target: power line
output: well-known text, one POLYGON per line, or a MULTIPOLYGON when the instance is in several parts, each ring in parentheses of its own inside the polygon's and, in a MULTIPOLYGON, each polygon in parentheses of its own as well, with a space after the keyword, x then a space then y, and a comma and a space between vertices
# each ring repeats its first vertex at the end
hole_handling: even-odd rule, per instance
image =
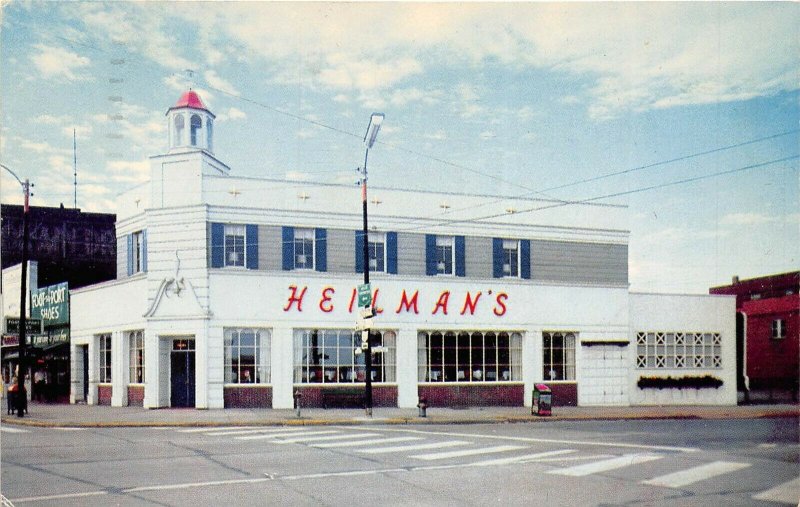
MULTIPOLYGON (((559 207, 569 204, 583 204, 593 202, 599 200, 633 194, 702 180, 741 172, 800 158, 800 155, 796 154, 791 156, 729 170, 709 174, 690 178, 683 179, 635 189, 596 196, 566 203, 561 202, 515 211, 514 214, 526 213, 559 207)), ((439 226, 473 222, 506 216, 510 216, 509 213, 499 213, 495 214, 463 219, 444 220, 436 224, 428 224, 399 230, 396 232, 401 232, 439 226)))

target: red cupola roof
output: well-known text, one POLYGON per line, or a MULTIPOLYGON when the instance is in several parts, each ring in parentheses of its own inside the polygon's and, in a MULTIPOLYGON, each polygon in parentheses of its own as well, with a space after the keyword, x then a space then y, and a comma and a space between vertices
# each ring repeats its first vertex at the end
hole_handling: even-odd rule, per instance
POLYGON ((182 94, 178 101, 174 107, 190 107, 200 109, 207 109, 196 92, 190 89, 182 94))
POLYGON ((168 110, 187 107, 191 108, 204 110, 210 112, 206 107, 196 92, 191 89, 183 93, 175 105, 168 110))

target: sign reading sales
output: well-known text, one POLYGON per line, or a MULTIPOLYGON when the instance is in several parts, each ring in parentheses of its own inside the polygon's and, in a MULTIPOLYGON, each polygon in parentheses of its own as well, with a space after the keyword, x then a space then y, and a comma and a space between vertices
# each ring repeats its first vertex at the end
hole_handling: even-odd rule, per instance
POLYGON ((31 291, 31 313, 32 317, 41 319, 45 327, 69 323, 69 294, 68 283, 65 282, 31 291))

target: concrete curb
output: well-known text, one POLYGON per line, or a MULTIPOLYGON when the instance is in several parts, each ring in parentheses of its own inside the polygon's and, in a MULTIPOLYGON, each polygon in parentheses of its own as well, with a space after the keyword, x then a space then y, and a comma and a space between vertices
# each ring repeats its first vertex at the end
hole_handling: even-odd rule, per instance
POLYGON ((504 424, 525 423, 539 423, 573 421, 657 420, 707 420, 785 418, 800 418, 800 408, 793 410, 766 410, 736 413, 731 412, 702 414, 692 413, 657 414, 653 413, 609 414, 582 414, 543 416, 529 415, 503 415, 479 417, 452 417, 431 415, 425 418, 416 417, 358 418, 298 418, 260 421, 255 420, 197 421, 98 421, 42 420, 11 417, 0 417, 0 421, 3 425, 37 427, 113 428, 118 427, 136 428, 160 427, 207 428, 234 426, 268 427, 291 426, 318 426, 403 425, 417 424, 428 425, 504 424))

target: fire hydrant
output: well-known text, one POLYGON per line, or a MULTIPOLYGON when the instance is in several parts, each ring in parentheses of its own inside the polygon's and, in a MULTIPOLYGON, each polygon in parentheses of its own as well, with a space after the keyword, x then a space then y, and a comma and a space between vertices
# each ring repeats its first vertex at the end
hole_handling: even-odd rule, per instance
POLYGON ((424 397, 420 397, 419 400, 418 406, 419 412, 419 417, 426 417, 427 401, 428 400, 424 397))
POLYGON ((294 392, 294 401, 296 413, 296 416, 299 418, 301 414, 301 402, 302 394, 299 389, 294 392))

